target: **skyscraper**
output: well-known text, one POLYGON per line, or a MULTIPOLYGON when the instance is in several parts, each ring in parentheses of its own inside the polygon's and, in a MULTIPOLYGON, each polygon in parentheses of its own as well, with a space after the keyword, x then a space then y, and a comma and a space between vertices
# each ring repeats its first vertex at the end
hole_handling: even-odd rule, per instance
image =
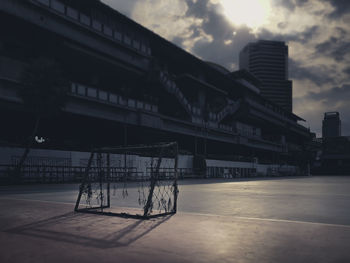
POLYGON ((326 112, 324 115, 324 119, 322 123, 322 137, 325 138, 333 137, 337 137, 341 136, 341 123, 340 116, 339 112, 326 112))
POLYGON ((247 44, 240 53, 239 58, 239 65, 240 69, 246 69, 262 82, 261 89, 261 95, 280 106, 286 110, 292 112, 292 81, 288 80, 288 46, 283 42, 261 40, 257 42, 247 44))

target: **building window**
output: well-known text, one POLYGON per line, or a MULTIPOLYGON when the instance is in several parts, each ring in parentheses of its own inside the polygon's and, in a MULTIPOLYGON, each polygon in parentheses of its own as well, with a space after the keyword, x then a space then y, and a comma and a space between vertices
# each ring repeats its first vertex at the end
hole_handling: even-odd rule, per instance
POLYGON ((147 52, 147 48, 145 44, 142 43, 141 46, 141 50, 144 54, 145 53, 147 52))
POLYGON ((133 40, 133 47, 138 50, 140 49, 140 42, 136 40, 133 40))
POLYGON ((104 100, 107 101, 108 99, 108 93, 105 91, 103 91, 99 90, 98 95, 100 100, 104 100))
POLYGON ((119 40, 117 41, 122 41, 122 36, 121 32, 117 31, 114 31, 114 39, 119 40))
POLYGON ((90 26, 91 24, 91 18, 88 16, 84 14, 80 14, 80 22, 85 25, 90 26))
POLYGON ((112 37, 113 33, 112 29, 110 27, 106 26, 104 26, 104 30, 103 28, 104 34, 105 34, 111 37, 112 37))
POLYGON ((78 11, 70 7, 67 7, 67 16, 73 19, 78 20, 78 11))
POLYGON ((81 85, 78 85, 77 93, 80 95, 85 96, 86 96, 86 87, 81 85))
POLYGON ((90 97, 96 98, 97 96, 97 90, 93 88, 87 88, 87 95, 90 97))
POLYGON ((56 0, 51 0, 51 5, 52 9, 53 9, 59 12, 64 14, 65 12, 65 8, 64 4, 56 0))
POLYGON ((131 39, 128 35, 124 35, 124 43, 128 45, 131 45, 131 39))
POLYGON ((99 21, 95 20, 94 19, 92 25, 94 29, 98 31, 102 31, 102 25, 99 21))

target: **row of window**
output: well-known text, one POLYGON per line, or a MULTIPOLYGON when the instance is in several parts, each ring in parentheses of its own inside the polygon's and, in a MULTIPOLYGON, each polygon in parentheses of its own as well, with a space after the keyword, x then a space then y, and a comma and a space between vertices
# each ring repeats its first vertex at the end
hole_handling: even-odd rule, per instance
POLYGON ((159 106, 148 103, 141 101, 123 97, 119 95, 94 88, 85 86, 85 85, 75 83, 71 83, 71 93, 79 95, 93 98, 103 102, 106 102, 122 106, 149 111, 156 113, 158 112, 158 107, 159 106))
POLYGON ((256 137, 254 136, 260 137, 261 135, 261 129, 247 125, 240 123, 236 123, 236 129, 238 134, 251 137, 252 136, 256 137))
MULTIPOLYGON (((111 93, 101 90, 76 83, 71 83, 71 93, 96 99, 118 105, 123 106, 150 111, 157 113, 158 111, 158 106, 147 103, 141 101, 123 97, 122 96, 111 93)), ((229 125, 222 124, 218 125, 216 123, 215 128, 219 127, 221 129, 229 132, 233 132, 233 127, 229 125)), ((196 117, 192 117, 192 123, 203 124, 203 119, 196 117)))
MULTIPOLYGON (((142 109, 147 111, 158 112, 158 106, 140 101, 128 98, 101 90, 76 83, 71 83, 71 93, 77 95, 84 96, 115 104, 122 106, 125 106, 138 109, 142 109)), ((229 132, 233 132, 233 127, 229 125, 221 124, 220 125, 216 124, 214 128, 218 128, 229 132)), ((192 123, 203 124, 203 119, 196 117, 192 117, 192 123)))
MULTIPOLYGON (((123 106, 155 112, 158 112, 158 106, 137 100, 126 98, 116 94, 90 87, 81 84, 75 83, 71 83, 71 93, 96 99, 118 105, 123 106)), ((210 127, 214 128, 218 128, 225 131, 230 132, 234 132, 235 130, 232 125, 221 124, 213 123, 212 121, 208 121, 211 123, 210 127)), ((245 129, 241 129, 237 128, 237 131, 242 135, 251 136, 255 136, 260 134, 254 129, 247 131, 246 126, 245 129)), ((193 116, 191 122, 199 124, 203 124, 203 120, 199 117, 193 116)), ((216 119, 216 114, 210 113, 210 118, 216 119)), ((193 109, 198 110, 194 106, 193 109)))
POLYGON ((35 0, 44 5, 49 7, 53 10, 73 20, 77 21, 81 24, 101 33, 105 36, 118 42, 120 42, 141 52, 148 55, 151 55, 151 50, 149 46, 143 41, 132 37, 126 32, 120 32, 122 31, 104 24, 98 20, 94 19, 87 15, 82 13, 75 9, 71 7, 65 5, 58 0, 35 0))

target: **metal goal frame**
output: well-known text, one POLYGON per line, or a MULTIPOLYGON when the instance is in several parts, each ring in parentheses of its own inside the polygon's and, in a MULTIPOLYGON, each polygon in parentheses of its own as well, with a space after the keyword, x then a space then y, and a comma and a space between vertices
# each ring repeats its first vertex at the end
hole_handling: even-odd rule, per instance
POLYGON ((148 145, 135 145, 115 147, 110 147, 98 148, 91 150, 90 156, 79 188, 79 192, 74 209, 75 212, 83 212, 88 213, 137 218, 145 219, 162 216, 174 214, 177 212, 177 200, 179 191, 178 188, 178 142, 171 142, 169 143, 163 143, 148 145), (149 180, 149 190, 147 200, 143 208, 143 214, 120 213, 110 212, 105 212, 104 209, 111 208, 111 169, 110 154, 125 154, 128 152, 138 151, 139 150, 147 150, 154 153, 152 157, 157 158, 155 169, 153 167, 149 180), (153 198, 156 185, 159 180, 161 180, 160 171, 160 167, 163 159, 164 149, 168 149, 173 153, 174 163, 174 174, 172 184, 173 204, 170 210, 158 213, 152 214, 153 198), (99 183, 101 196, 100 205, 82 208, 80 203, 85 189, 89 183, 89 174, 92 168, 94 158, 100 159, 103 154, 105 154, 107 165, 106 173, 100 172, 99 171, 96 184, 99 183), (102 184, 106 184, 106 190, 107 194, 106 198, 102 195, 102 184))

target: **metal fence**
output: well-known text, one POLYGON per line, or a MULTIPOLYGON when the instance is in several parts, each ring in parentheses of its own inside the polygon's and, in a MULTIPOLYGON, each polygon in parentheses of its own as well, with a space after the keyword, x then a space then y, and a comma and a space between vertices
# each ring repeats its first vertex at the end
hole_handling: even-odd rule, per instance
MULTIPOLYGON (((18 177, 16 183, 58 183, 77 182, 81 181, 83 175, 86 167, 63 166, 45 165, 24 165, 21 169, 19 179, 18 177)), ((5 184, 14 182, 16 175, 12 172, 16 169, 14 165, 0 165, 0 183, 5 184)))
MULTIPOLYGON (((14 173, 15 165, 0 165, 0 184, 23 183, 21 184, 60 183, 77 183, 81 182, 85 173, 86 166, 70 166, 46 165, 43 164, 39 165, 23 165, 19 177, 16 178, 14 173)), ((186 179, 202 177, 209 178, 229 178, 254 177, 258 176, 256 168, 243 168, 221 167, 207 167, 206 173, 201 175, 191 168, 178 168, 178 179, 186 179)), ((133 181, 148 180, 151 173, 151 168, 147 167, 145 171, 141 171, 134 167, 110 167, 110 180, 115 182, 127 180, 128 181, 133 181)), ((284 171, 270 168, 268 171, 268 176, 295 175, 297 171, 284 171)), ((161 168, 159 171, 159 175, 165 179, 174 175, 174 170, 171 168, 161 168)), ((97 176, 100 171, 107 173, 108 168, 106 167, 99 168, 95 167, 91 167, 89 171, 90 175, 97 176)))
MULTIPOLYGON (((77 183, 81 182, 85 172, 86 166, 68 166, 46 165, 23 165, 21 169, 19 178, 15 178, 16 175, 13 172, 16 166, 14 165, 0 165, 0 184, 23 183, 23 184, 58 183, 77 183)), ((135 167, 110 167, 110 181, 121 181, 126 180, 130 181, 147 180, 150 174, 151 169, 147 168, 145 172, 140 171, 135 167)), ((191 168, 178 168, 178 175, 179 179, 192 178, 194 176, 191 168)), ((95 167, 91 167, 88 174, 97 176, 98 172, 103 171, 107 173, 107 167, 99 168, 95 167)), ((162 168, 161 174, 173 175, 175 171, 171 171, 168 167, 166 171, 162 168)))

